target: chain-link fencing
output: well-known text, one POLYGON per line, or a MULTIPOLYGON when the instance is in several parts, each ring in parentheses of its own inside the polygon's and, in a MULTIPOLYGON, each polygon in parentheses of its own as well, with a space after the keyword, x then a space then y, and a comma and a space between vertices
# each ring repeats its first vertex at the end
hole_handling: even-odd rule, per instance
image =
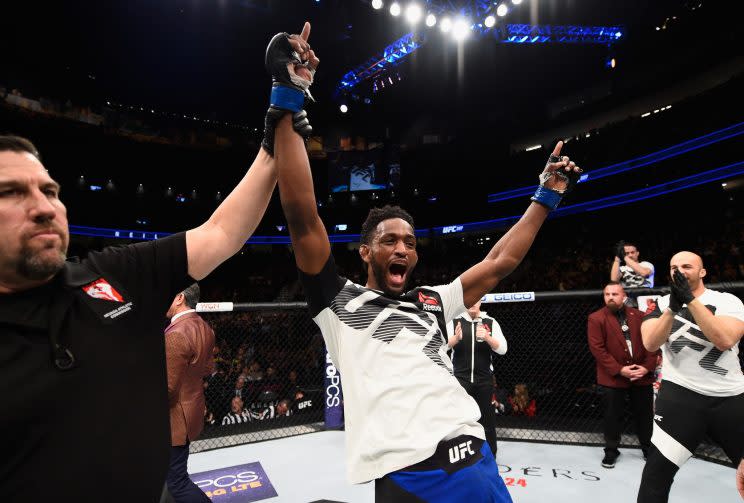
MULTIPOLYGON (((200 305, 201 316, 215 329, 217 342, 216 373, 204 380, 207 412, 205 429, 200 439, 190 445, 193 452, 324 430, 326 354, 320 331, 310 318, 304 303, 240 304, 210 303, 200 305)), ((602 290, 585 291, 496 294, 488 298, 497 302, 484 303, 482 309, 497 319, 508 342, 508 353, 498 358, 496 366, 494 396, 497 413, 497 435, 498 439, 603 446, 602 426, 604 389, 596 384, 595 361, 587 345, 587 315, 603 306, 602 290), (533 405, 531 414, 514 414, 512 407, 498 407, 518 395, 533 405)), ((728 462, 725 454, 710 441, 705 441, 695 454, 711 461, 728 462)), ((638 442, 627 405, 621 447, 638 447, 638 442)), ((709 285, 714 289, 742 295, 744 282, 709 285)), ((664 289, 628 290, 631 297, 669 293, 664 289)))

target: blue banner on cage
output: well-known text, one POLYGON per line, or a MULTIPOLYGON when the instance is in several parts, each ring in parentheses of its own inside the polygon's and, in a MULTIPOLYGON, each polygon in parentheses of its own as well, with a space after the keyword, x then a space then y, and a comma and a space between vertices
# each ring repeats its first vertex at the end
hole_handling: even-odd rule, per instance
POLYGON ((326 367, 324 387, 325 391, 325 421, 326 429, 338 429, 342 428, 344 424, 343 415, 343 397, 341 388, 340 375, 337 369, 331 359, 330 355, 326 352, 326 367))

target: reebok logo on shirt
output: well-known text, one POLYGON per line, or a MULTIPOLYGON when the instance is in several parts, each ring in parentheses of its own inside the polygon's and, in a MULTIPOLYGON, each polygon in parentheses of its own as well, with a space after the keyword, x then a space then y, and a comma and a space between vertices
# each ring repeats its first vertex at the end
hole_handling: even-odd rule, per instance
POLYGON ((425 311, 442 312, 442 308, 439 304, 439 301, 435 297, 426 295, 422 292, 418 292, 418 296, 419 300, 422 304, 422 309, 425 311))

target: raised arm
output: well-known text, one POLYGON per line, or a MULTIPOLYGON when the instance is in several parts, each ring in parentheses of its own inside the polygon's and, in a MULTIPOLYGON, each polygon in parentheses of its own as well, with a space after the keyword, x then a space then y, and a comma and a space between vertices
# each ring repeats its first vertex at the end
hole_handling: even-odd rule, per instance
POLYGON ((624 241, 619 241, 615 246, 615 255, 613 258, 610 275, 610 280, 613 281, 619 282, 621 278, 620 266, 624 263, 625 259, 624 245, 624 241))
POLYGON ((633 271, 640 275, 644 277, 649 277, 653 270, 645 266, 641 265, 641 263, 635 260, 630 257, 626 257, 625 262, 633 271))
POLYGON ((204 278, 219 265, 239 251, 245 242, 253 233, 264 215, 277 181, 274 159, 261 147, 253 163, 244 177, 204 224, 186 232, 186 241, 189 275, 196 280, 204 278))
POLYGON ((737 345, 744 334, 744 307, 739 299, 734 298, 731 306, 723 310, 719 309, 715 314, 697 299, 693 294, 687 279, 679 270, 675 270, 672 276, 670 284, 670 308, 679 312, 679 309, 674 309, 672 298, 676 298, 676 303, 678 307, 685 304, 696 323, 707 339, 720 351, 726 351, 737 345))
POLYGON ((612 264, 611 269, 610 276, 610 280, 613 281, 619 282, 621 278, 620 270, 620 266, 621 264, 618 258, 616 257, 615 257, 612 264))
POLYGON ((310 32, 310 24, 306 22, 300 36, 281 34, 276 35, 267 49, 267 65, 275 81, 272 93, 272 106, 277 117, 274 142, 274 151, 277 167, 281 204, 287 221, 297 266, 304 273, 314 275, 320 272, 330 256, 330 245, 325 227, 318 213, 310 165, 303 138, 298 134, 298 123, 307 122, 300 108, 305 96, 299 91, 308 89, 301 82, 312 81, 312 73, 320 62, 307 42, 310 32), (282 75, 289 68, 291 75, 282 75), (277 62, 271 64, 270 58, 277 62))
POLYGON ((463 289, 463 300, 466 307, 471 306, 494 288, 500 281, 514 270, 521 262, 530 248, 538 231, 552 209, 558 206, 562 196, 578 178, 581 171, 567 156, 559 157, 564 142, 559 141, 556 146, 540 178, 541 182, 531 204, 517 223, 497 242, 483 260, 466 271, 460 277, 463 289))
POLYGON ((279 121, 276 132, 275 147, 281 204, 286 218, 293 246, 296 263, 300 270, 311 275, 319 273, 330 256, 330 245, 325 227, 318 213, 309 161, 302 138, 293 131, 289 115, 279 121))
MULTIPOLYGON (((641 327, 642 340, 644 346, 647 351, 654 352, 658 350, 668 339, 670 335, 675 313, 669 309, 665 309, 662 314, 656 313, 650 313, 643 321, 641 327)), ((657 300, 657 310, 660 310, 657 300)))
POLYGON ((447 323, 448 343, 448 347, 452 348, 459 343, 462 339, 462 328, 460 319, 455 325, 453 319, 447 323))

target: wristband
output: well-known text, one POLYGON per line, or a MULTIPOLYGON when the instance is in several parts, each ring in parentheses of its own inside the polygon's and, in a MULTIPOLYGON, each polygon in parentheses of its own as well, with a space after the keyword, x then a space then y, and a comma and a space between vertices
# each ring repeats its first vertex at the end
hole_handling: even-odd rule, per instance
POLYGON ((560 202, 562 198, 562 194, 554 190, 545 188, 544 186, 540 185, 537 189, 535 193, 531 198, 531 200, 541 204, 552 210, 556 208, 560 202))
POLYGON ((280 85, 276 85, 272 87, 270 103, 273 107, 294 112, 299 112, 302 108, 304 104, 304 98, 305 94, 303 91, 280 85))

